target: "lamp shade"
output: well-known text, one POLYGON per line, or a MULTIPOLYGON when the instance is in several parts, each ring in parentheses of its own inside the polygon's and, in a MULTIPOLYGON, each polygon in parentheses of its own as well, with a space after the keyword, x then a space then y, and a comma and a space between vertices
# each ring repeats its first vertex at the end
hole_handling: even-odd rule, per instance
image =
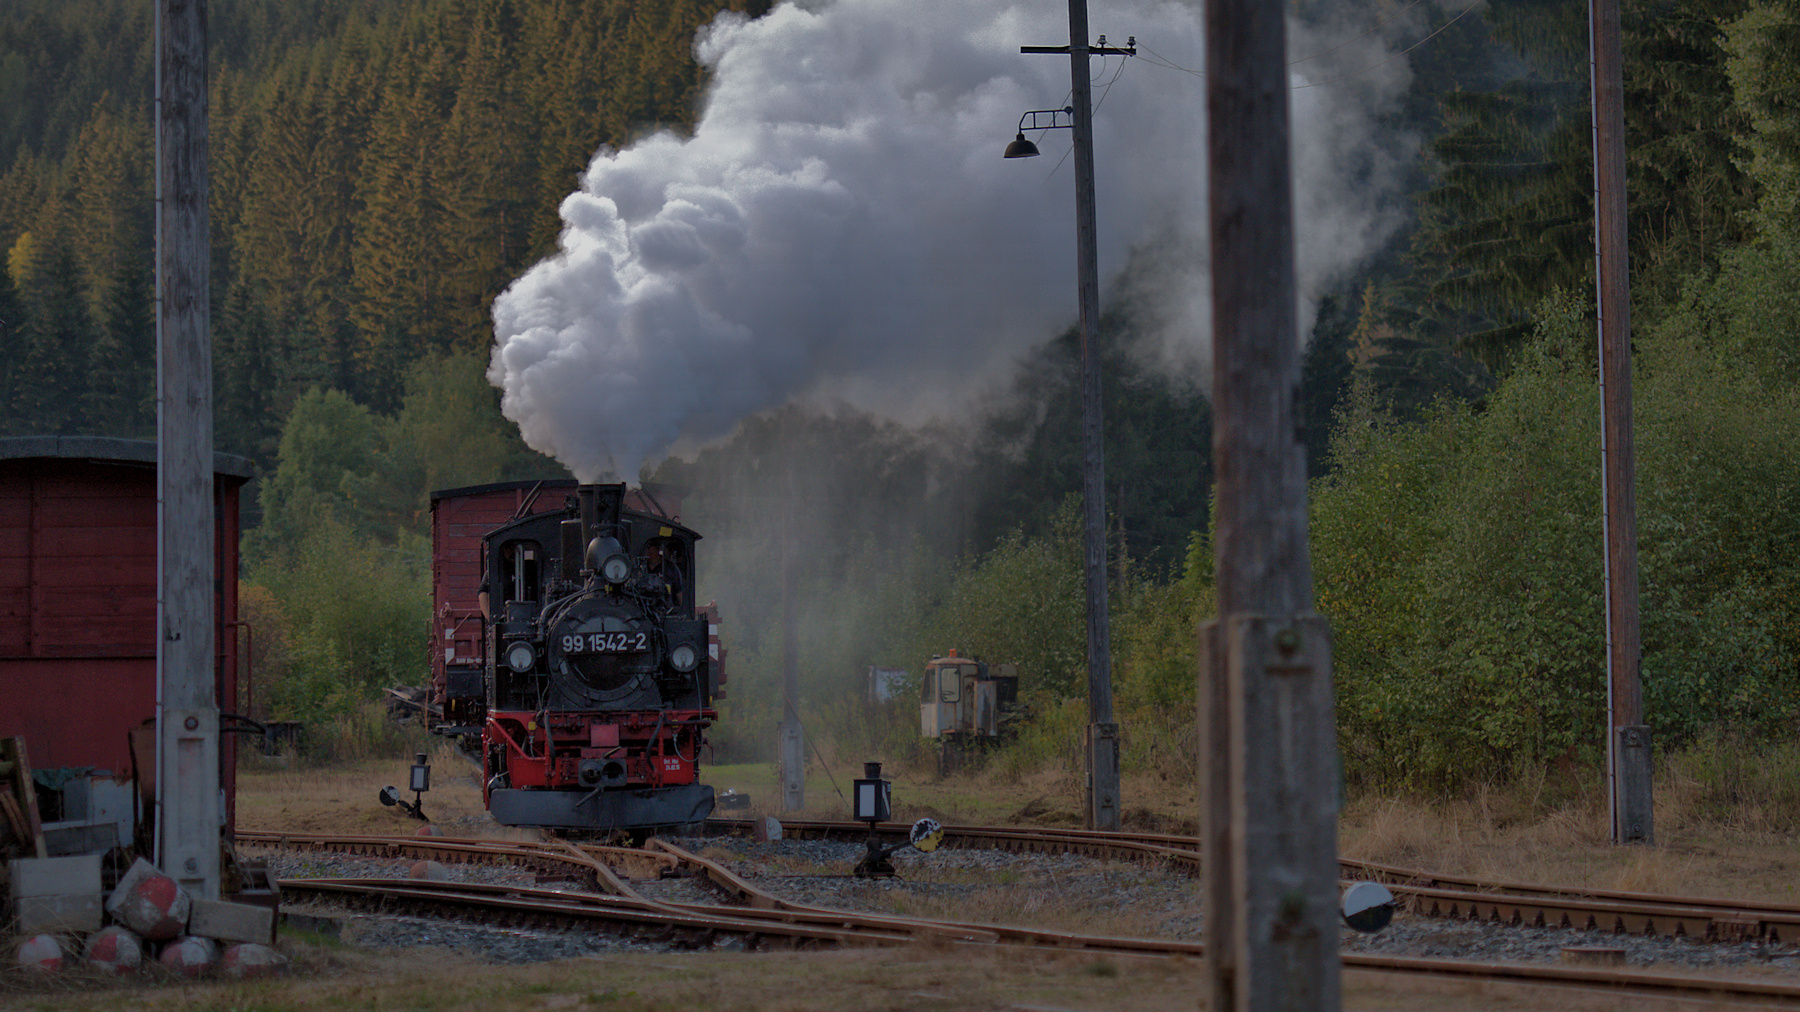
POLYGON ((1035 144, 1025 138, 1021 132, 1017 134, 1015 140, 1009 144, 1004 153, 1005 158, 1013 158, 1034 157, 1040 154, 1039 150, 1035 144))

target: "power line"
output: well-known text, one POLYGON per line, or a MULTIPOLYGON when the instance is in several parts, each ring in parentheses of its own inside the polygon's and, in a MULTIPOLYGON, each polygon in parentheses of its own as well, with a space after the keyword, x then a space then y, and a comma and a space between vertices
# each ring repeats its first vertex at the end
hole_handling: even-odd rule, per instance
MULTIPOLYGON (((1289 91, 1308 89, 1342 82, 1380 68, 1413 51, 1449 28, 1476 7, 1472 6, 1467 8, 1424 38, 1378 63, 1330 80, 1290 86, 1289 91)), ((1146 45, 1140 44, 1139 48, 1150 57, 1145 62, 1167 69, 1200 77, 1204 72, 1180 65, 1157 53, 1146 45)), ((1326 55, 1373 33, 1401 15, 1396 14, 1363 34, 1347 40, 1331 48, 1288 63, 1289 67, 1326 55)), ((1414 0, 1407 10, 1424 0, 1414 0)))
POLYGON ((1290 86, 1290 90, 1299 90, 1338 83, 1379 68, 1408 53, 1429 41, 1456 23, 1465 15, 1475 8, 1471 6, 1458 14, 1448 22, 1415 44, 1404 49, 1380 63, 1335 79, 1298 86, 1290 86))

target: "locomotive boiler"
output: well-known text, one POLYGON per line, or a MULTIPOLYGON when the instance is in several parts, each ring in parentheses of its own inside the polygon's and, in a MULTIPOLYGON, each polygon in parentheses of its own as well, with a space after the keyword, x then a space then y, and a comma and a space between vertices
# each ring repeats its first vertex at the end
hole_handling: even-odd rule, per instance
POLYGON ((625 484, 580 485, 561 509, 520 516, 482 535, 479 604, 482 697, 474 699, 472 680, 449 680, 444 709, 470 730, 479 725, 485 801, 494 819, 506 825, 634 833, 699 822, 712 812, 713 790, 698 780, 707 729, 716 718, 717 662, 709 650, 709 621, 694 603, 694 549, 701 536, 668 517, 626 506, 625 484))

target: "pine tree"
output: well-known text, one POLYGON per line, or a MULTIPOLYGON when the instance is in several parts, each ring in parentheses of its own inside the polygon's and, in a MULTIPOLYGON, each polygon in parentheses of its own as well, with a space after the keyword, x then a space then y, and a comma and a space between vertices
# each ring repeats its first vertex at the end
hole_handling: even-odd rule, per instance
MULTIPOLYGON (((1592 284, 1592 158, 1585 3, 1574 0, 1496 0, 1486 11, 1495 35, 1523 55, 1535 72, 1488 92, 1452 92, 1442 99, 1447 130, 1428 146, 1437 163, 1434 187, 1425 196, 1418 260, 1437 276, 1430 295, 1480 320, 1461 329, 1457 343, 1496 363, 1531 332, 1530 313, 1555 291, 1578 291, 1592 284)), ((1741 10, 1746 0, 1705 0, 1697 5, 1629 4, 1624 14, 1628 188, 1634 285, 1668 293, 1685 272, 1711 264, 1734 240, 1748 192, 1736 167, 1735 126, 1717 22, 1741 10)))
POLYGON ((352 255, 353 285, 356 295, 351 314, 357 329, 357 361, 371 403, 384 411, 397 407, 405 364, 425 349, 441 346, 449 323, 441 228, 443 213, 433 186, 433 167, 440 158, 441 117, 433 97, 434 86, 418 79, 419 64, 409 61, 391 74, 381 103, 374 115, 357 189, 357 202, 361 206, 352 255))
POLYGON ((446 132, 437 189, 442 196, 449 278, 458 309, 451 323, 460 335, 486 334, 489 303, 526 263, 537 186, 536 168, 529 159, 538 146, 535 119, 525 105, 523 89, 518 85, 521 24, 512 0, 478 0, 465 52, 461 82, 446 132))
POLYGON ((111 434, 140 437, 153 435, 156 355, 152 264, 153 234, 148 124, 131 123, 109 113, 104 103, 98 104, 70 157, 69 198, 77 219, 73 231, 76 258, 81 268, 89 317, 97 326, 84 413, 111 434))
POLYGON ((52 206, 40 219, 29 258, 21 258, 20 298, 23 308, 24 334, 20 343, 6 429, 11 434, 73 434, 90 432, 83 406, 87 394, 96 330, 89 315, 80 269, 61 206, 52 206))

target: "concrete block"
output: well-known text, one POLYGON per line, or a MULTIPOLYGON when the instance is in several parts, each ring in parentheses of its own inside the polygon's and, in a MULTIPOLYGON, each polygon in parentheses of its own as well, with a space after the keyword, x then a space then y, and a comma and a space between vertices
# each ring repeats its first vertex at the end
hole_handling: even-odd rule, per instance
POLYGON ((20 858, 10 862, 11 888, 13 897, 97 894, 102 892, 101 868, 102 854, 93 854, 45 858, 20 858))
POLYGON ((273 942, 275 927, 275 909, 235 902, 194 899, 188 923, 188 934, 218 939, 223 942, 252 942, 268 944, 273 942))
POLYGON ((229 978, 238 979, 269 976, 281 973, 287 968, 288 960, 269 946, 253 943, 247 943, 227 948, 220 958, 221 971, 229 978))
POLYGON ((42 835, 48 854, 55 855, 103 854, 120 845, 118 826, 106 823, 72 822, 44 823, 42 835))
POLYGON ((144 951, 143 940, 135 933, 121 926, 113 925, 89 936, 84 946, 84 957, 96 968, 122 975, 137 970, 143 961, 144 951))
POLYGON ((217 964, 219 956, 218 946, 212 939, 189 934, 180 938, 165 947, 159 957, 159 961, 162 966, 178 975, 190 977, 199 976, 211 969, 217 964))
POLYGON ((115 920, 151 941, 170 940, 182 933, 191 912, 191 897, 176 880, 164 874, 148 862, 140 858, 133 864, 107 899, 105 909, 115 920))
POLYGON ((22 896, 17 898, 14 905, 18 934, 28 934, 43 932, 86 932, 99 930, 103 923, 102 897, 97 891, 88 895, 50 896, 22 896))
POLYGON ((62 967, 65 953, 63 945, 59 939, 49 934, 41 934, 28 938, 19 944, 15 961, 20 968, 44 972, 54 972, 62 967))

